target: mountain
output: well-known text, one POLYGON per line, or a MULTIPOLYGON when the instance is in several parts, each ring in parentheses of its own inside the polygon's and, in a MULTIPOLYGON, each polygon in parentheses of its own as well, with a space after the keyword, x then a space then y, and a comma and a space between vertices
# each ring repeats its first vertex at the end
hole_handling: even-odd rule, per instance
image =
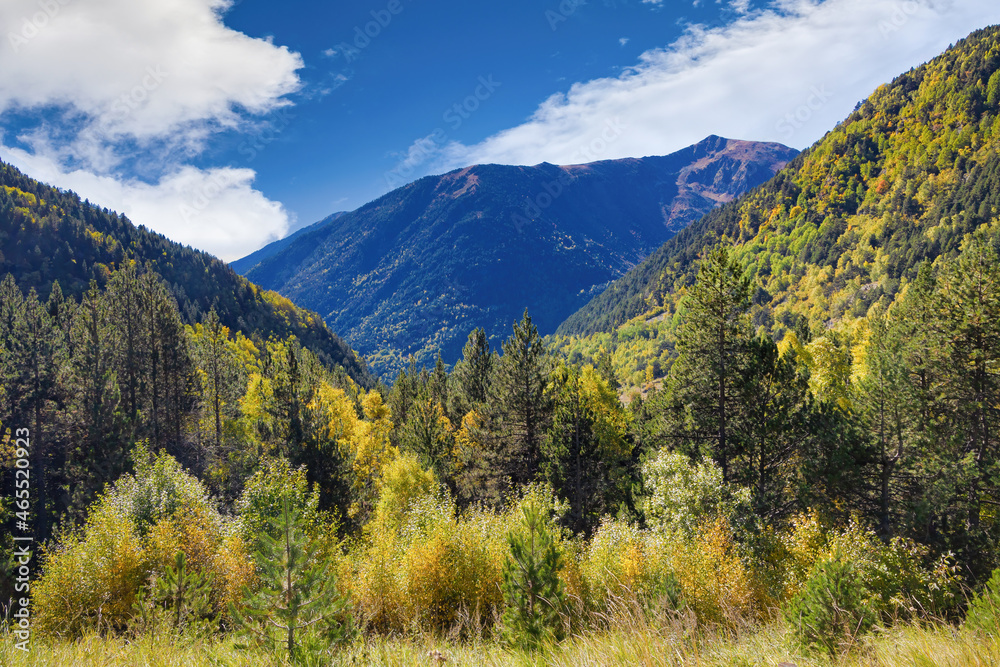
POLYGON ((78 299, 93 279, 103 286, 112 271, 130 258, 153 269, 170 287, 186 323, 193 324, 214 306, 223 325, 264 341, 273 336, 283 339, 292 334, 330 367, 341 366, 359 385, 370 386, 375 382, 365 364, 345 342, 327 328, 319 316, 298 307, 286 298, 252 284, 214 256, 176 243, 131 222, 123 216, 80 199, 77 195, 39 183, 7 164, 0 162, 0 278, 10 272, 22 290, 35 289, 44 300, 57 279, 64 294, 78 299))
POLYGON ((584 165, 558 166, 546 163, 534 166, 478 165, 422 179, 391 192, 357 210, 308 229, 276 252, 264 248, 265 258, 244 273, 250 279, 321 313, 331 327, 342 333, 383 377, 392 377, 413 354, 418 364, 430 364, 440 350, 447 362, 455 362, 471 329, 482 326, 496 345, 527 307, 541 332, 552 333, 560 322, 676 233, 708 211, 771 177, 797 153, 786 146, 730 140, 714 136, 669 156, 603 161, 584 165))
POLYGON ((240 259, 230 262, 230 267, 238 273, 242 274, 266 259, 276 254, 293 243, 298 238, 325 225, 330 222, 346 214, 346 212, 336 212, 320 221, 293 229, 289 235, 262 248, 240 259))
POLYGON ((975 32, 938 58, 880 87, 844 121, 765 184, 714 211, 675 236, 559 326, 556 343, 569 353, 592 357, 602 347, 615 350, 615 365, 628 377, 655 363, 658 377, 671 360, 671 333, 685 288, 693 283, 702 251, 724 238, 731 243, 758 287, 755 297, 755 322, 780 339, 786 329, 822 335, 864 316, 874 303, 890 304, 926 261, 956 256, 966 235, 981 229, 996 239, 1000 189, 1000 27, 975 32))

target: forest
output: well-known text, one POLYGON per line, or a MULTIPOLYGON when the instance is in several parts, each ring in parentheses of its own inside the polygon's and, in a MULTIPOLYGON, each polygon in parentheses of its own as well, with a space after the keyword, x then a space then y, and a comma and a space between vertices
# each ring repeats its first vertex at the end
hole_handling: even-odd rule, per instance
POLYGON ((498 347, 481 327, 471 331, 457 363, 409 361, 389 385, 371 376, 363 361, 314 314, 237 276, 220 261, 133 226, 127 220, 0 165, 0 520, 0 665, 156 664, 467 665, 1000 665, 1000 28, 976 32, 940 57, 888 83, 772 180, 690 225, 545 339, 526 309, 498 347))
MULTIPOLYGON (((270 660, 326 664, 381 639, 428 638, 533 653, 590 633, 670 627, 695 647, 701 633, 781 628, 787 648, 818 660, 866 653, 869 639, 894 628, 947 623, 996 636, 1000 590, 997 511, 1000 494, 1000 263, 995 242, 982 234, 969 236, 957 261, 939 268, 927 263, 893 308, 869 316, 862 343, 846 358, 830 348, 826 374, 810 375, 808 330, 775 340, 755 332, 750 316, 754 283, 726 243, 705 252, 677 334, 677 357, 662 388, 625 405, 608 355, 595 366, 571 364, 546 347, 527 311, 499 350, 491 350, 482 329, 471 333, 460 363, 402 371, 391 387, 362 388, 341 369, 332 371, 294 339, 253 340, 222 325, 213 310, 194 325, 182 325, 176 302, 155 273, 130 261, 75 301, 54 284, 45 303, 7 277, 0 284, 0 363, 5 467, 30 454, 31 502, 5 504, 5 519, 30 515, 40 566, 31 586, 32 632, 79 642, 91 637, 171 638, 172 646, 231 641, 270 660), (30 431, 30 449, 13 436, 30 431)), ((17 566, 8 534, 2 596, 13 598, 17 566)), ((972 655, 995 655, 998 645, 969 640, 972 655)), ((4 498, 16 499, 13 475, 4 475, 4 498)))

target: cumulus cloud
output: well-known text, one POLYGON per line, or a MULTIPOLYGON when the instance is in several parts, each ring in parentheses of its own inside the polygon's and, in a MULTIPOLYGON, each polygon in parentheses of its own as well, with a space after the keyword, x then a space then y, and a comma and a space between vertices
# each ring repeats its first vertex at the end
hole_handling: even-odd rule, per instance
POLYGON ((67 170, 50 157, 33 154, 17 148, 2 148, 6 158, 21 170, 44 182, 58 184, 101 206, 125 213, 133 223, 163 233, 173 240, 202 249, 213 249, 215 254, 227 262, 237 259, 286 234, 293 220, 281 204, 270 200, 252 187, 255 171, 245 168, 224 168, 200 169, 190 166, 178 166, 154 183, 97 174, 85 169, 67 170))
POLYGON ((33 113, 42 120, 19 132, 18 143, 29 150, 3 149, 6 158, 60 187, 73 188, 105 206, 119 208, 135 221, 176 239, 228 257, 260 245, 245 238, 267 239, 287 227, 288 219, 281 206, 251 188, 254 173, 247 169, 199 170, 184 163, 200 151, 206 139, 218 131, 241 128, 247 120, 289 104, 286 97, 301 87, 296 71, 304 65, 300 56, 267 40, 253 38, 226 27, 221 19, 232 0, 5 0, 0 6, 0 26, 6 28, 0 48, 0 112, 33 113), (180 215, 183 198, 216 181, 220 193, 193 216, 180 215), (124 166, 136 153, 154 156, 143 166, 159 172, 146 182, 135 180, 124 166), (242 224, 222 208, 227 202, 236 204, 242 224))
POLYGON ((720 28, 693 26, 671 46, 643 53, 638 63, 619 76, 574 84, 568 92, 551 96, 523 123, 472 145, 450 142, 425 159, 423 174, 476 163, 535 164, 544 161, 560 164, 621 157, 666 154, 714 134, 737 138, 780 142, 803 149, 840 121, 880 84, 934 56, 974 30, 1000 21, 1000 5, 991 0, 780 0, 763 9, 750 9, 748 3, 734 2, 729 6, 748 13, 720 28), (621 130, 608 136, 612 126, 621 130))

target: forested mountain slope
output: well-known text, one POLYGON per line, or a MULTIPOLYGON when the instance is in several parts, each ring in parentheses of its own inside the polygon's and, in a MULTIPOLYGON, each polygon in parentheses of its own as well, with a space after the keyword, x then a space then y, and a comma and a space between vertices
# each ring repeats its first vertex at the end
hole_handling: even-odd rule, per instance
POLYGON ((146 262, 169 285, 185 323, 194 324, 214 306, 222 324, 249 337, 284 339, 294 334, 304 346, 313 351, 325 364, 342 366, 356 381, 368 387, 373 381, 364 363, 345 342, 329 330, 318 315, 301 309, 276 293, 265 291, 240 276, 220 260, 204 252, 185 247, 140 226, 136 227, 127 218, 80 199, 77 195, 41 184, 8 165, 0 162, 0 277, 10 272, 23 292, 33 287, 44 301, 54 281, 58 280, 63 293, 78 300, 93 279, 103 286, 113 271, 129 258, 144 266, 146 262))
POLYGON ((853 114, 769 181, 738 200, 717 209, 675 236, 559 327, 560 345, 587 355, 602 346, 615 348, 620 369, 633 374, 656 362, 655 377, 664 373, 672 353, 672 331, 678 304, 695 277, 700 255, 725 236, 756 283, 754 320, 780 338, 787 329, 824 331, 866 314, 873 303, 893 300, 904 284, 914 279, 922 261, 957 255, 964 236, 983 226, 993 228, 1000 204, 1000 34, 996 27, 976 32, 939 57, 877 89, 853 114))
POLYGON ((247 270, 246 277, 321 313, 329 325, 366 356, 376 371, 391 378, 412 353, 419 364, 431 364, 440 350, 448 363, 457 360, 468 332, 482 326, 495 345, 506 335, 527 306, 542 333, 551 333, 563 319, 678 231, 710 209, 764 181, 796 154, 794 150, 775 144, 761 144, 712 137, 670 156, 607 161, 564 167, 547 164, 524 166, 481 165, 421 179, 356 210, 302 234, 286 247, 247 270))

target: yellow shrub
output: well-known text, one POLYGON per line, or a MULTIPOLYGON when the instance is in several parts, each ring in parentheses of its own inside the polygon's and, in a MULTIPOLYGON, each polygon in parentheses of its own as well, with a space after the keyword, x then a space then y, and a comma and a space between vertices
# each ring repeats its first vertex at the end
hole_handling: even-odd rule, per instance
POLYGON ((732 623, 742 619, 756 619, 763 615, 764 610, 751 581, 751 576, 738 554, 731 530, 724 519, 718 518, 702 525, 693 540, 678 542, 673 552, 673 567, 681 585, 685 601, 703 623, 732 623))
POLYGON ((37 629, 43 634, 70 636, 78 635, 86 628, 122 630, 132 615, 132 606, 139 588, 145 583, 149 567, 142 541, 128 520, 105 505, 89 517, 80 535, 67 536, 60 545, 45 555, 43 575, 33 587, 33 607, 37 629))

